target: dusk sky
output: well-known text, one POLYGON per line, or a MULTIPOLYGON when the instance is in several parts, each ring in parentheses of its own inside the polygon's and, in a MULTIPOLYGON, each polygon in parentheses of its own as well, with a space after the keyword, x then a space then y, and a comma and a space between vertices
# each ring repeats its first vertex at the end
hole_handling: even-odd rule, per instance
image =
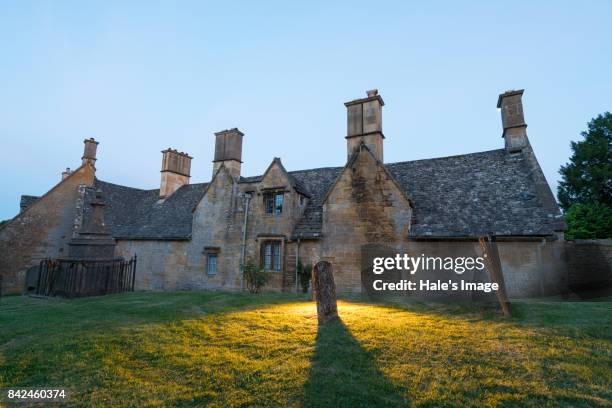
POLYGON ((99 140, 97 177, 105 181, 146 189, 159 188, 162 149, 170 147, 192 154, 192 184, 210 180, 215 131, 236 127, 244 132, 242 175, 260 175, 277 155, 288 170, 344 165, 346 158, 346 101, 363 97, 367 89, 378 88, 384 100, 385 163, 461 154, 502 148, 500 112, 496 109, 497 95, 505 90, 526 88, 523 100, 528 135, 547 178, 556 194, 559 167, 568 160, 571 140, 578 140, 589 119, 612 108, 612 2, 487 2, 458 5, 453 2, 337 2, 219 2, 3 1, 0 5, 0 140, 2 144, 0 203, 0 219, 12 218, 18 211, 20 194, 42 195, 59 181, 62 169, 79 167, 85 137, 99 140))

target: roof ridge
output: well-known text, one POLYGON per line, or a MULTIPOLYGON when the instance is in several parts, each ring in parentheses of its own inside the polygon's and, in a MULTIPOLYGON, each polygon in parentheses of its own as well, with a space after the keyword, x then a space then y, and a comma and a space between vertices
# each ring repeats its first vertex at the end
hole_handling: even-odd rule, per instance
MULTIPOLYGON (((505 152, 504 148, 476 152, 459 154, 447 156, 401 161, 389 163, 382 163, 386 166, 408 163, 415 163, 427 161, 443 160, 467 156, 473 156, 498 152, 505 152)), ((346 166, 327 166, 325 167, 320 167, 287 171, 286 172, 291 175, 295 173, 326 170, 341 170, 346 166)), ((155 189, 145 189, 109 182, 96 178, 97 181, 116 186, 141 191, 145 191, 150 192, 159 190, 159 188, 155 189)), ((244 181, 241 179, 255 179, 263 177, 265 173, 260 175, 248 176, 242 176, 238 183, 246 183, 257 182, 255 181, 244 181)), ((188 186, 203 185, 210 184, 211 181, 204 181, 202 182, 186 184, 180 187, 188 186)))
POLYGON ((407 163, 411 163, 428 161, 441 160, 455 158, 465 156, 473 156, 491 153, 498 152, 503 152, 505 151, 504 147, 499 149, 495 149, 477 152, 468 153, 452 155, 448 156, 436 157, 421 159, 394 162, 390 163, 384 163, 385 166, 390 165, 407 163))
POLYGON ((120 184, 110 182, 102 180, 98 178, 95 178, 95 183, 101 182, 102 183, 113 186, 129 189, 145 192, 149 191, 153 191, 156 189, 144 189, 133 187, 128 186, 120 184))
POLYGON ((330 166, 326 167, 321 167, 317 168, 305 169, 296 170, 288 171, 288 173, 293 173, 309 171, 324 170, 330 170, 341 169, 345 167, 343 166, 330 166))

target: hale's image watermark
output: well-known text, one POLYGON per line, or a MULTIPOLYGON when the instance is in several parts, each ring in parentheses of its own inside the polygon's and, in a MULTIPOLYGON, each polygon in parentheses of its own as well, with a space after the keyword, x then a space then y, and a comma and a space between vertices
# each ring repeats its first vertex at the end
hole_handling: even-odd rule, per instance
MULTIPOLYGON (((414 275, 419 271, 451 271, 458 275, 462 275, 467 271, 481 271, 485 269, 485 262, 486 254, 481 257, 455 257, 427 256, 423 254, 415 257, 405 253, 389 257, 373 257, 371 272, 375 275, 382 275, 386 272, 395 271, 397 276, 401 276, 403 272, 414 275)), ((494 282, 472 282, 462 279, 457 281, 453 279, 441 280, 420 279, 416 281, 405 279, 386 281, 382 279, 373 279, 371 288, 376 291, 479 291, 487 293, 499 290, 499 284, 494 282)))

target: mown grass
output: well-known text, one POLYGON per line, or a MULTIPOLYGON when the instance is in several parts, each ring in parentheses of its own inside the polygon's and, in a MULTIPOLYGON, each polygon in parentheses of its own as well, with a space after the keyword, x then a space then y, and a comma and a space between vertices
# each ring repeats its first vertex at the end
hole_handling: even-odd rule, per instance
POLYGON ((8 297, 0 300, 0 387, 68 387, 72 392, 72 406, 311 406, 315 407, 402 406, 609 406, 612 395, 612 302, 576 303, 546 302, 514 303, 515 317, 509 320, 471 307, 442 305, 385 305, 346 301, 339 302, 341 321, 318 328, 314 303, 291 295, 275 294, 250 295, 207 292, 184 292, 176 293, 137 293, 73 300, 8 297))

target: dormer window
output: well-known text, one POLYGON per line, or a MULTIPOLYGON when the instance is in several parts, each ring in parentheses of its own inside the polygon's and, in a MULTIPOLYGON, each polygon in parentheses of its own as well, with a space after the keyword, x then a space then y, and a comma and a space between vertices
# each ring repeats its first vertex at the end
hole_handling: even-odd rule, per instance
POLYGON ((264 194, 264 206, 266 214, 273 215, 278 215, 282 214, 283 208, 284 196, 282 192, 269 192, 264 194))

